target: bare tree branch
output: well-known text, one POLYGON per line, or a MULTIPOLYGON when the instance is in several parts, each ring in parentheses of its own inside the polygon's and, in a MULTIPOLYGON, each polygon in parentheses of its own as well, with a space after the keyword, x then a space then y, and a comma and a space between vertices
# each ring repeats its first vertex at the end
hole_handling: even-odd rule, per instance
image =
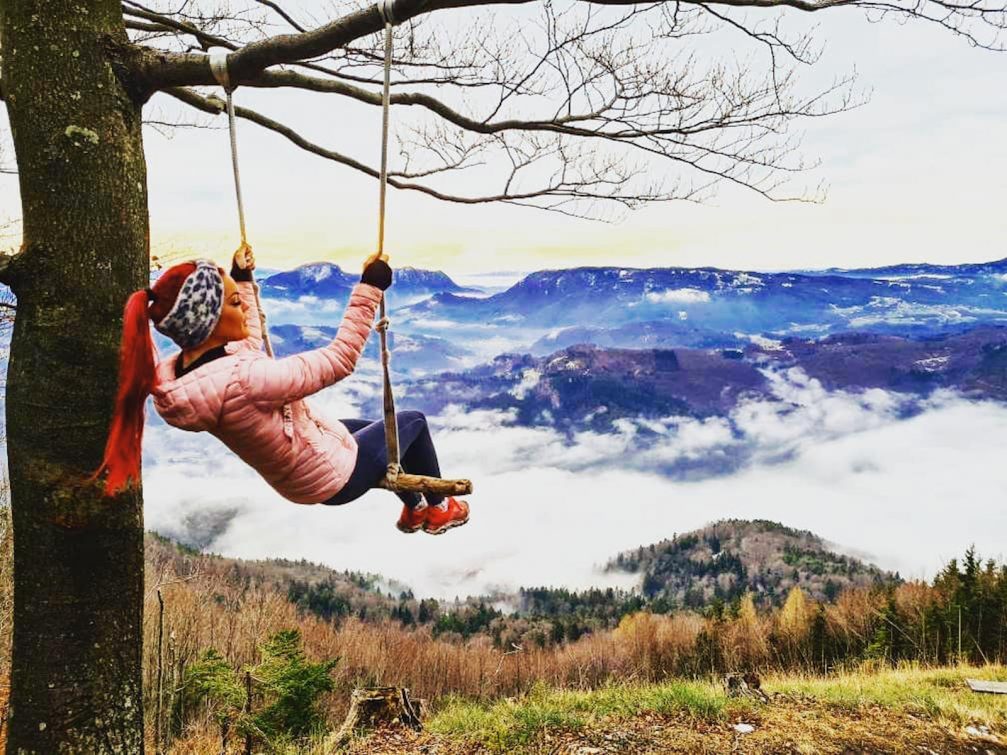
POLYGON ((171 26, 164 24, 147 22, 129 19, 124 21, 126 29, 162 33, 171 33, 175 30, 171 26))
POLYGON ((270 8, 277 14, 283 18, 289 25, 299 32, 307 32, 307 29, 298 23, 276 3, 271 0, 255 0, 255 2, 270 8))
MULTIPOLYGON (((933 22, 967 38, 971 44, 1003 50, 998 37, 1005 27, 1006 7, 995 0, 973 0, 964 4, 948 0, 905 0, 901 2, 875 2, 871 0, 718 0, 704 3, 697 0, 683 0, 682 4, 715 5, 739 8, 776 8, 787 7, 812 12, 845 6, 933 22), (993 40, 981 40, 965 26, 971 22, 978 22, 994 34, 993 40)), ((232 80, 240 84, 257 76, 271 66, 313 59, 348 46, 356 40, 380 31, 383 25, 377 4, 349 13, 316 29, 296 34, 282 34, 251 42, 237 49, 229 60, 232 80)), ((149 61, 141 74, 151 88, 213 84, 212 75, 203 56, 188 54, 170 54, 156 63, 149 61)), ((532 0, 394 0, 393 14, 400 24, 437 10, 493 5, 523 5, 532 0)), ((581 4, 616 6, 637 6, 636 0, 576 0, 581 4)))
MULTIPOLYGON (((769 124, 787 117, 803 116, 822 117, 852 107, 850 100, 842 100, 839 106, 816 111, 815 106, 825 97, 820 94, 809 100, 783 102, 781 93, 787 82, 775 81, 759 93, 763 103, 757 108, 722 110, 714 116, 693 119, 681 118, 673 125, 646 127, 637 125, 625 117, 625 113, 615 122, 605 116, 615 103, 610 101, 594 112, 572 113, 553 117, 549 120, 504 120, 496 122, 479 121, 460 114, 432 96, 412 93, 393 94, 390 99, 393 105, 416 105, 427 109, 458 128, 480 134, 494 134, 506 131, 543 131, 590 140, 596 139, 625 143, 654 155, 686 163, 703 172, 746 185, 771 199, 770 191, 749 184, 728 172, 715 170, 701 163, 702 158, 722 157, 735 163, 792 172, 802 169, 787 167, 776 154, 771 161, 761 153, 749 154, 742 147, 750 147, 758 141, 757 137, 719 145, 705 146, 686 142, 684 138, 708 132, 769 124), (683 152, 694 152, 693 158, 683 152)), ((249 83, 253 86, 303 88, 311 91, 337 93, 377 106, 381 105, 381 96, 334 80, 309 77, 290 71, 267 72, 249 83)), ((439 132, 436 139, 427 139, 423 145, 431 149, 445 135, 439 132)), ((845 80, 834 85, 827 94, 843 89, 849 81, 845 80)))
MULTIPOLYGON (((463 204, 511 203, 551 210, 582 218, 592 217, 570 207, 577 202, 600 200, 614 201, 628 208, 655 201, 667 201, 672 199, 695 200, 700 189, 662 191, 656 186, 633 195, 619 195, 620 188, 638 175, 639 169, 628 169, 620 161, 610 160, 599 166, 578 168, 576 159, 586 155, 565 154, 571 147, 557 141, 543 140, 524 150, 511 150, 511 170, 503 192, 479 196, 467 196, 452 194, 423 185, 405 181, 403 174, 389 173, 389 185, 395 188, 420 192, 440 200, 463 204), (540 161, 558 156, 561 167, 551 173, 547 181, 536 189, 516 191, 512 188, 518 175, 540 161)), ((378 177, 378 170, 352 158, 311 142, 286 125, 248 108, 235 107, 235 115, 282 135, 297 146, 311 153, 344 165, 372 177, 378 177)), ((218 114, 225 112, 225 104, 215 96, 205 97, 189 89, 175 87, 165 93, 205 113, 218 114)), ((594 156, 587 150, 587 157, 594 156)), ((500 141, 500 135, 492 137, 500 141)))
MULTIPOLYGON (((190 36, 198 43, 197 48, 204 52, 214 46, 237 51, 242 45, 223 36, 211 33, 190 20, 181 21, 168 15, 156 12, 132 0, 124 0, 123 12, 126 19, 125 24, 127 29, 175 34, 181 36, 190 36)), ((295 61, 291 64, 311 70, 333 76, 345 76, 342 71, 311 62, 295 61)), ((194 48, 190 45, 186 47, 186 53, 199 54, 193 52, 194 48)), ((405 60, 398 63, 405 64, 405 60)))
MULTIPOLYGON (((765 11, 790 7, 809 12, 850 5, 879 18, 888 15, 937 23, 977 45, 998 49, 998 33, 1005 27, 1003 0, 891 0, 670 0, 645 4, 620 0, 543 0, 540 22, 501 26, 487 13, 472 17, 470 26, 449 39, 432 20, 432 11, 453 8, 528 4, 528 0, 396 0, 391 106, 413 110, 412 117, 397 121, 401 161, 391 185, 451 201, 529 203, 582 217, 601 203, 625 209, 649 202, 683 198, 699 202, 719 183, 736 184, 774 201, 820 201, 823 188, 788 190, 790 180, 818 165, 802 158, 791 124, 851 110, 867 100, 854 92, 855 76, 843 76, 811 93, 801 93, 797 72, 816 63, 821 53, 810 34, 784 34, 780 14, 765 11), (737 53, 722 62, 690 51, 689 38, 714 34, 738 35, 755 57, 737 53), (450 184, 452 173, 477 169, 483 186, 503 187, 474 198, 450 184), (671 192, 646 179, 661 160, 694 181, 689 187, 679 178, 671 192)), ((327 24, 297 17, 273 0, 247 0, 239 13, 218 5, 203 13, 186 0, 184 14, 122 0, 127 22, 166 50, 134 45, 126 51, 138 89, 151 93, 161 89, 205 113, 219 113, 219 102, 187 87, 216 84, 203 51, 212 44, 232 50, 228 63, 232 81, 246 87, 295 89, 344 97, 377 108, 381 106, 382 24, 376 5, 354 8, 327 24)), ((374 167, 306 140, 291 127, 248 109, 241 116, 279 133, 299 147, 374 177, 374 167)))

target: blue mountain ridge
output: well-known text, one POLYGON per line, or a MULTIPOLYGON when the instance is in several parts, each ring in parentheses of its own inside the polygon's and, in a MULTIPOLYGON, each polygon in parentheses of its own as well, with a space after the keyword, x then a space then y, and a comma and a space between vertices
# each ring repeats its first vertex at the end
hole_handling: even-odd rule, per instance
MULTIPOLYGON (((609 434, 627 420, 638 422, 634 444, 642 449, 660 441, 667 431, 661 429, 670 418, 698 420, 720 417, 733 427, 735 410, 749 401, 787 402, 776 393, 771 375, 796 368, 828 390, 841 390, 853 394, 877 388, 899 396, 899 416, 911 416, 925 409, 927 396, 945 388, 969 399, 1007 401, 1007 327, 979 327, 963 333, 921 339, 870 333, 848 333, 820 339, 789 338, 768 346, 750 344, 742 349, 636 349, 602 348, 589 344, 577 345, 540 357, 529 354, 505 354, 472 369, 399 381, 411 407, 435 416, 451 403, 469 411, 484 409, 508 412, 514 425, 551 428, 570 436, 583 430, 609 434)), ((693 479, 726 473, 748 463, 751 448, 744 442, 706 457, 676 459, 661 471, 672 476, 693 479)), ((377 398, 364 411, 381 411, 377 398)))
MULTIPOLYGON (((345 298, 360 278, 360 274, 343 271, 339 265, 325 262, 304 264, 292 270, 273 274, 260 281, 261 295, 279 299, 296 299, 303 296, 314 296, 322 298, 345 298)), ((426 296, 441 293, 479 293, 479 289, 461 287, 443 272, 423 270, 411 267, 393 268, 393 285, 396 295, 409 297, 426 296)))
POLYGON ((918 278, 920 265, 877 269, 889 277, 873 271, 802 273, 759 273, 708 268, 647 268, 589 267, 531 273, 508 290, 482 299, 443 292, 399 310, 398 317, 417 323, 427 319, 526 327, 589 327, 613 330, 635 323, 662 322, 693 331, 693 338, 709 333, 732 334, 737 331, 767 335, 826 334, 851 330, 923 335, 960 330, 964 326, 1007 324, 1007 261, 957 266, 930 266, 930 278, 918 278))
MULTIPOLYGON (((399 333, 393 330, 389 332, 389 346, 393 354, 394 365, 397 371, 411 372, 419 370, 424 372, 435 371, 440 372, 457 369, 461 366, 460 358, 471 353, 466 347, 441 338, 412 334, 399 333)), ((269 331, 276 357, 283 357, 324 346, 335 338, 338 328, 331 326, 305 326, 293 324, 271 325, 269 331)), ((378 337, 371 337, 366 343, 362 358, 366 362, 378 363, 380 346, 378 337)))
POLYGON ((1007 273, 1007 257, 996 261, 977 263, 968 263, 953 265, 944 265, 928 263, 908 263, 870 268, 829 268, 818 271, 814 270, 805 270, 793 271, 808 275, 841 275, 847 277, 883 279, 884 278, 922 278, 973 277, 983 275, 1002 275, 1007 273))

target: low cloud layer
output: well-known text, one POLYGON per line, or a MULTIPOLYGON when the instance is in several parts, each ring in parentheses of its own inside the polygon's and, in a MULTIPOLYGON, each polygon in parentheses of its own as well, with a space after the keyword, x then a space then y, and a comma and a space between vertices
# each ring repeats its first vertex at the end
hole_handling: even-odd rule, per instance
MULTIPOLYGON (((190 539, 228 556, 306 558, 336 567, 378 572, 411 585, 418 595, 444 597, 541 584, 577 587, 613 583, 595 568, 619 551, 655 541, 724 517, 767 518, 812 531, 905 576, 926 576, 973 542, 984 556, 1004 557, 1007 514, 1002 503, 1007 487, 999 459, 1007 439, 1007 406, 944 394, 933 397, 916 416, 904 419, 905 398, 879 390, 855 395, 828 391, 797 371, 774 377, 777 400, 743 403, 730 419, 623 422, 614 434, 580 433, 569 443, 552 429, 516 427, 506 413, 449 410, 432 421, 445 475, 471 477, 476 485, 471 523, 440 538, 396 532, 397 498, 378 490, 345 507, 299 506, 285 502, 216 439, 159 425, 150 427, 145 442, 146 526, 163 533, 190 539), (745 464, 725 465, 725 474, 693 482, 670 478, 660 471, 686 458, 707 464, 718 455, 735 458, 743 448, 745 464)), ((349 394, 337 387, 321 393, 313 402, 335 417, 356 414, 349 394)))
POLYGON ((661 292, 651 292, 646 295, 647 300, 654 303, 702 303, 709 302, 711 297, 708 292, 692 288, 683 288, 679 289, 668 289, 661 292))

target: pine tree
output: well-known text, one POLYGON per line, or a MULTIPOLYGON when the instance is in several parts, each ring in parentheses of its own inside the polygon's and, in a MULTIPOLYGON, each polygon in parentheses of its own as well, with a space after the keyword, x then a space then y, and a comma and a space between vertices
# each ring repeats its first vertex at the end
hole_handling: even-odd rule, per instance
POLYGON ((330 673, 337 664, 338 658, 315 663, 308 661, 303 651, 301 633, 296 629, 288 629, 272 634, 261 647, 262 661, 250 670, 257 681, 257 689, 263 696, 266 706, 250 717, 249 724, 254 732, 271 741, 287 737, 302 737, 324 726, 324 717, 318 705, 320 695, 334 689, 330 673))

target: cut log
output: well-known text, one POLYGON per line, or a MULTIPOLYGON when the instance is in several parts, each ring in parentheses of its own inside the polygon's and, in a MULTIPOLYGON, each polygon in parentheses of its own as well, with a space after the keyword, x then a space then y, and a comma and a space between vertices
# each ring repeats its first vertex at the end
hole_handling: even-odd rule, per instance
POLYGON ((350 708, 344 722, 338 731, 327 739, 324 748, 324 753, 332 753, 345 746, 356 733, 364 733, 375 729, 389 727, 407 727, 417 731, 421 730, 421 705, 410 698, 408 689, 399 687, 369 687, 355 689, 351 696, 350 708))
POLYGON ((377 486, 392 491, 428 493, 440 495, 468 495, 472 493, 473 487, 471 481, 466 479, 445 479, 405 473, 400 473, 393 484, 383 479, 377 486))
POLYGON ((742 697, 753 698, 763 702, 769 702, 768 696, 761 689, 761 680, 754 672, 742 673, 729 673, 725 675, 723 682, 728 697, 742 697))

